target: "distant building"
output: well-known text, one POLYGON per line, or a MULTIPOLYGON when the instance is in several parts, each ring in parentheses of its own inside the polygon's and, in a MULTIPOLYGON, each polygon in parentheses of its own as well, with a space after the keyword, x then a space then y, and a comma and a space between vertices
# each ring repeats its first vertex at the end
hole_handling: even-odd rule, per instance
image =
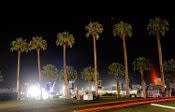
MULTIPOLYGON (((117 90, 115 89, 117 89, 116 85, 111 85, 113 86, 109 86, 103 87, 100 91, 99 89, 99 94, 102 95, 108 93, 117 94, 117 90)), ((142 87, 139 85, 132 85, 132 89, 130 90, 130 94, 135 94, 136 95, 138 90, 142 87)), ((125 88, 121 88, 121 87, 120 85, 121 92, 120 90, 121 94, 120 92, 121 95, 126 95, 126 91, 125 88)))

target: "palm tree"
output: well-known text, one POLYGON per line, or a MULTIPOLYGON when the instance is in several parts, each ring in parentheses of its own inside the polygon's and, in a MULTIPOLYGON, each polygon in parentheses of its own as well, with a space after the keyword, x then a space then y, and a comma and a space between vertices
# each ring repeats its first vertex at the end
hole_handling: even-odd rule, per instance
POLYGON ((48 65, 44 66, 41 72, 43 76, 43 80, 49 81, 53 81, 57 79, 58 74, 58 70, 55 66, 51 64, 46 64, 48 65))
POLYGON ((120 22, 114 25, 113 29, 113 33, 114 37, 119 36, 121 38, 122 38, 123 45, 124 59, 125 73, 126 90, 126 96, 129 97, 129 83, 128 70, 127 55, 126 42, 125 38, 126 40, 126 37, 131 37, 132 35, 132 26, 129 24, 122 21, 120 21, 120 22))
POLYGON ((36 50, 37 52, 37 56, 38 68, 39 82, 41 82, 42 78, 41 72, 40 59, 40 50, 46 50, 47 48, 47 44, 46 40, 44 40, 42 36, 35 36, 37 37, 33 37, 29 44, 30 51, 31 50, 36 50))
POLYGON ((124 75, 124 70, 125 70, 123 65, 119 63, 112 63, 108 68, 109 70, 109 74, 114 75, 117 83, 117 87, 116 85, 117 89, 118 94, 117 92, 118 97, 120 97, 120 76, 123 75, 124 75))
POLYGON ((66 88, 65 93, 66 91, 66 98, 70 98, 70 94, 69 85, 68 77, 66 73, 66 47, 68 47, 72 48, 73 44, 75 43, 73 35, 68 32, 61 32, 63 33, 59 33, 57 34, 56 45, 58 46, 62 46, 63 48, 63 62, 64 76, 65 88, 66 86, 65 90, 66 88))
POLYGON ((87 67, 82 70, 81 74, 83 79, 88 81, 89 83, 89 91, 88 93, 91 97, 92 93, 92 83, 95 79, 94 71, 94 67, 93 69, 90 65, 90 67, 87 67))
POLYGON ((98 22, 91 22, 86 26, 85 27, 86 32, 87 30, 86 37, 89 38, 91 36, 93 39, 93 47, 94 61, 94 68, 95 82, 95 94, 97 98, 98 95, 98 76, 97 63, 97 59, 96 44, 96 40, 100 39, 99 38, 99 33, 102 33, 103 31, 103 26, 98 22))
MULTIPOLYGON (((68 81, 76 81, 77 79, 77 72, 74 67, 70 66, 66 66, 66 72, 68 81)), ((64 69, 61 69, 59 73, 60 78, 63 79, 64 79, 64 69)))
MULTIPOLYGON (((167 84, 168 87, 170 82, 175 83, 175 60, 173 59, 169 59, 171 60, 164 61, 164 67, 165 77, 165 81, 167 84)), ((175 84, 174 87, 175 88, 175 84)), ((175 93, 175 89, 174 90, 175 93)))
POLYGON ((171 60, 164 61, 164 69, 165 73, 167 73, 174 72, 175 74, 175 60, 173 59, 169 59, 171 60))
POLYGON ((149 35, 153 35, 156 36, 157 40, 158 49, 159 59, 160 69, 160 73, 162 85, 162 92, 164 96, 165 90, 165 82, 164 77, 163 66, 162 57, 161 44, 160 40, 161 36, 164 36, 167 30, 168 32, 169 28, 169 23, 165 20, 158 17, 157 17, 153 19, 151 19, 150 18, 149 23, 147 27, 147 28, 149 35))
MULTIPOLYGON (((77 72, 75 68, 71 66, 66 66, 66 71, 68 82, 71 81, 74 83, 71 83, 72 85, 70 88, 73 90, 75 86, 75 83, 77 79, 77 72)), ((64 69, 61 69, 59 73, 60 80, 61 79, 65 80, 64 79, 64 69)), ((77 97, 77 94, 76 95, 77 97)))
POLYGON ((28 52, 28 45, 27 40, 25 40, 21 38, 17 38, 16 40, 11 42, 11 51, 17 51, 18 52, 18 56, 17 60, 18 58, 17 65, 17 79, 16 86, 17 98, 18 100, 19 88, 20 74, 20 56, 22 52, 28 52))
POLYGON ((143 94, 143 98, 146 98, 146 84, 144 78, 144 72, 150 70, 150 67, 149 60, 144 58, 145 57, 141 57, 134 59, 134 60, 132 64, 134 69, 134 71, 139 71, 141 75, 141 83, 143 94))

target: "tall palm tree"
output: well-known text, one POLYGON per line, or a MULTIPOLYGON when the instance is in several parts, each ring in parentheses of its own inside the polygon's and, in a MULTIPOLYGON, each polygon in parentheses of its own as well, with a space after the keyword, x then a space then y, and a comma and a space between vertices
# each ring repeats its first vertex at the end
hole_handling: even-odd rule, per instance
POLYGON ((62 46, 63 48, 63 62, 64 76, 65 87, 67 88, 65 88, 66 90, 65 89, 66 94, 65 92, 66 98, 70 98, 70 94, 69 85, 68 77, 66 73, 66 47, 68 47, 72 48, 73 44, 75 43, 73 35, 68 32, 61 32, 63 33, 59 33, 57 34, 56 45, 58 46, 62 46))
POLYGON ((91 36, 93 39, 93 47, 94 61, 94 68, 95 82, 95 92, 96 98, 98 95, 98 79, 99 75, 98 77, 97 61, 97 57, 96 44, 96 40, 98 40, 100 38, 99 33, 102 33, 103 31, 103 26, 98 22, 91 22, 86 26, 85 27, 86 32, 87 30, 86 37, 89 38, 91 36))
POLYGON ((123 75, 124 75, 124 70, 125 70, 123 65, 119 63, 113 63, 108 67, 109 71, 109 74, 114 75, 117 83, 117 87, 116 85, 117 89, 117 94, 119 98, 120 96, 120 76, 123 75))
POLYGON ((132 64, 134 69, 134 71, 139 71, 141 75, 141 83, 143 94, 143 98, 146 98, 146 84, 144 78, 144 72, 150 70, 150 67, 149 60, 144 58, 145 57, 141 57, 134 59, 134 60, 132 64))
POLYGON ((28 45, 27 40, 25 40, 21 38, 17 38, 17 39, 11 42, 11 51, 17 51, 18 52, 18 56, 17 60, 18 58, 17 65, 17 80, 16 85, 17 99, 18 97, 19 92, 19 88, 20 74, 20 57, 22 52, 28 52, 28 45))
POLYGON ((157 38, 158 52, 159 56, 160 72, 161 79, 162 85, 162 92, 164 96, 165 90, 165 83, 164 76, 163 67, 162 56, 161 45, 160 38, 164 36, 165 34, 169 29, 169 25, 168 21, 165 20, 158 17, 157 17, 153 19, 151 19, 150 18, 149 23, 147 27, 147 28, 149 35, 153 35, 157 38))
POLYGON ((125 73, 126 90, 126 96, 129 97, 129 84, 128 69, 127 55, 126 42, 126 37, 129 37, 129 39, 132 35, 132 26, 129 24, 122 21, 120 21, 120 22, 114 25, 113 29, 113 33, 114 37, 119 36, 121 38, 122 38, 123 45, 124 59, 125 73))
POLYGON ((58 70, 55 66, 51 64, 46 64, 48 65, 44 66, 42 70, 41 71, 41 72, 43 76, 43 80, 50 81, 55 81, 57 78, 58 74, 58 70))
POLYGON ((88 94, 91 95, 92 95, 92 83, 95 79, 94 71, 94 67, 93 69, 90 65, 90 67, 87 67, 82 70, 81 74, 83 79, 88 81, 89 83, 89 90, 88 94))
POLYGON ((40 59, 40 50, 46 50, 47 48, 47 44, 46 40, 44 40, 42 36, 36 36, 34 37, 33 37, 29 44, 30 51, 31 50, 36 50, 37 52, 37 56, 38 68, 39 82, 41 82, 42 78, 41 72, 40 59))

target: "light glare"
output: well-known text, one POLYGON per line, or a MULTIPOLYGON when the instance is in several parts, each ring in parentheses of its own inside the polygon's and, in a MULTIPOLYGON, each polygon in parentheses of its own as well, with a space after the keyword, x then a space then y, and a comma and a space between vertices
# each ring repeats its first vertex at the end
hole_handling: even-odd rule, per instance
POLYGON ((39 97, 41 92, 40 93, 40 89, 39 86, 35 85, 31 85, 28 89, 28 97, 37 98, 39 97))

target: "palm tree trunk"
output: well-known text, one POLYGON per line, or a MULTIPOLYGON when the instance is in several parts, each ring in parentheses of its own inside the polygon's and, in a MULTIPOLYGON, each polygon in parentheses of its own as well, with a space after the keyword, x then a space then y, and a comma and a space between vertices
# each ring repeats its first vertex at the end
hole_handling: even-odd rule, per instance
POLYGON ((76 99, 79 100, 80 100, 79 92, 77 91, 79 91, 77 87, 75 89, 76 95, 76 99))
MULTIPOLYGON (((117 96, 120 97, 120 82, 119 77, 116 77, 117 87, 117 96)), ((117 76, 118 76, 118 75, 117 74, 117 76)))
POLYGON ((16 87, 17 97, 17 101, 19 98, 19 88, 20 74, 20 56, 21 52, 19 50, 18 52, 18 56, 17 69, 17 80, 16 87))
POLYGON ((97 59, 96 46, 96 40, 95 35, 96 34, 92 33, 93 39, 93 44, 94 58, 94 70, 95 74, 94 72, 95 76, 95 96, 98 97, 98 78, 97 74, 98 76, 97 69, 97 59))
POLYGON ((144 79, 144 74, 143 69, 140 69, 141 78, 141 82, 143 94, 143 98, 146 98, 146 85, 144 79))
POLYGON ((92 95, 92 81, 89 81, 89 95, 92 95))
POLYGON ((65 89, 65 94, 66 98, 70 98, 69 85, 69 83, 67 78, 66 67, 66 45, 63 45, 63 65, 64 75, 65 89))
POLYGON ((41 72, 40 59, 40 49, 37 49, 37 56, 38 70, 39 79, 40 89, 40 99, 42 99, 42 92, 41 81, 42 79, 41 72))
POLYGON ((122 38, 123 45, 124 57, 125 73, 125 77, 126 87, 126 96, 129 97, 129 83, 128 70, 127 56, 126 42, 125 39, 125 34, 122 38))
POLYGON ((173 80, 174 84, 174 90, 173 88, 175 94, 175 79, 173 80))
POLYGON ((160 69, 160 73, 162 85, 161 89, 162 87, 162 95, 165 96, 165 84, 164 75, 163 68, 162 55, 161 46, 160 37, 159 33, 155 34, 157 35, 157 43, 158 47, 159 59, 160 69))
POLYGON ((39 77, 39 81, 40 83, 42 79, 41 75, 41 71, 40 60, 40 49, 37 49, 37 55, 38 67, 38 73, 39 77))
POLYGON ((70 48, 70 57, 69 55, 70 59, 70 65, 72 65, 72 48, 70 48))

